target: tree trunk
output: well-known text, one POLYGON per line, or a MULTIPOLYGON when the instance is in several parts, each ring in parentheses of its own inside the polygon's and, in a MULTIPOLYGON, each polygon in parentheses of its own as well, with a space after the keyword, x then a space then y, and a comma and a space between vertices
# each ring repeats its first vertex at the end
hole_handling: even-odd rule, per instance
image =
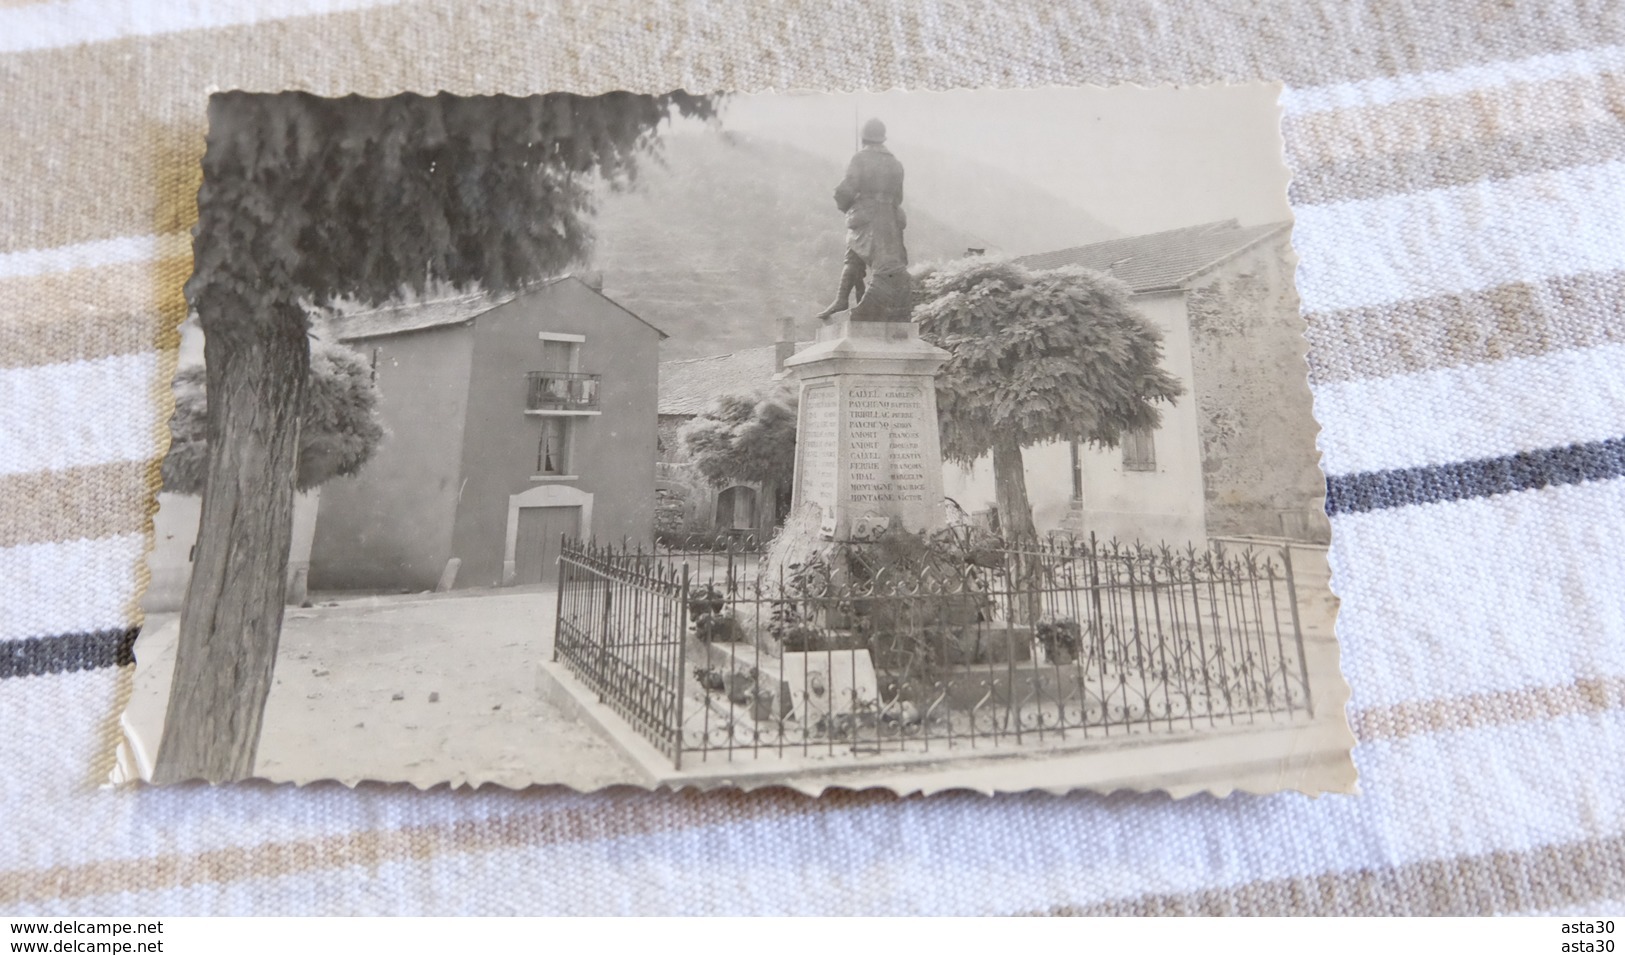
POLYGON ((993 446, 993 464, 995 484, 995 501, 999 516, 1001 535, 1010 541, 1035 539, 1037 535, 1026 487, 1022 450, 1018 440, 1013 436, 1001 433, 995 440, 993 446))
POLYGON ((765 546, 766 542, 771 539, 777 524, 778 506, 778 483, 773 480, 763 480, 757 500, 756 519, 756 534, 758 546, 765 546))
POLYGON ((1008 550, 1006 558, 1011 590, 1007 609, 1012 625, 1032 626, 1043 614, 1040 558, 1027 547, 1038 537, 1026 488, 1023 454, 1019 440, 1012 436, 1001 434, 994 440, 993 452, 996 504, 999 514, 1002 535, 1006 541, 1018 545, 1008 550))
POLYGON ((265 704, 270 690, 282 621, 295 489, 300 418, 308 385, 309 352, 303 316, 289 305, 246 317, 234 316, 226 329, 206 324, 208 464, 194 569, 182 608, 174 675, 153 780, 162 783, 201 779, 214 783, 251 777, 265 704))

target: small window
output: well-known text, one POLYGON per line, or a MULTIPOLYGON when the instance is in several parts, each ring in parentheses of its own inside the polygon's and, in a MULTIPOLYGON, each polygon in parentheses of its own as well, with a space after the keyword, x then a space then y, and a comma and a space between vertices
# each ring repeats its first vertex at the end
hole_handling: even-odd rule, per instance
POLYGON ((536 472, 539 474, 561 476, 567 473, 568 418, 559 417, 542 417, 541 422, 541 433, 539 442, 536 472))
POLYGON ((1144 472, 1156 470, 1154 434, 1151 430, 1137 429, 1124 433, 1122 444, 1123 466, 1125 471, 1139 471, 1144 472))

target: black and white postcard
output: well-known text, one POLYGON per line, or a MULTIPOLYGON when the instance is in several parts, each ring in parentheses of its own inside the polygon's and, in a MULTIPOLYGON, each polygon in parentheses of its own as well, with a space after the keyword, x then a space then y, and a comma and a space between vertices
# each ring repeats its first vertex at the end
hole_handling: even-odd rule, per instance
POLYGON ((1329 533, 1306 368, 1275 84, 1174 88, 1096 88, 928 93, 320 97, 228 92, 212 97, 194 248, 137 661, 115 779, 526 785, 1011 791, 1352 792, 1355 784, 1327 556, 1329 533))

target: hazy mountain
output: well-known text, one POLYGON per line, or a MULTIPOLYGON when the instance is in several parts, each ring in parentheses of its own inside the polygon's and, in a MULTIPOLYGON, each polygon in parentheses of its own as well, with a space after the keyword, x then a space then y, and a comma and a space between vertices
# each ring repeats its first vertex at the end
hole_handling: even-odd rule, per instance
POLYGON ((910 148, 903 157, 906 168, 906 206, 918 205, 943 217, 958 228, 987 237, 991 250, 1017 256, 1057 250, 1123 236, 1121 231, 1098 221, 1079 207, 1005 170, 944 154, 910 148))
MULTIPOLYGON (((800 336, 810 337, 814 316, 836 292, 845 242, 844 223, 830 195, 843 172, 843 164, 783 144, 724 132, 671 135, 665 139, 663 163, 647 163, 634 189, 604 196, 596 222, 598 239, 591 267, 604 272, 604 292, 671 335, 662 350, 665 358, 695 357, 773 341, 778 317, 796 317, 800 336)), ((903 156, 907 170, 908 246, 913 263, 958 256, 973 247, 1019 254, 1086 243, 1118 234, 1085 214, 1009 174, 928 154, 903 156)))

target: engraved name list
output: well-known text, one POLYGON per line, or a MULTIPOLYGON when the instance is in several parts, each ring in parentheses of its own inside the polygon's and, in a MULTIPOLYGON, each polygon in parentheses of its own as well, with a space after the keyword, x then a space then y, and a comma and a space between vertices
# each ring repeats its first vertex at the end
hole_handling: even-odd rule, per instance
POLYGON ((802 501, 816 503, 827 512, 834 507, 837 492, 836 469, 838 454, 838 395, 834 384, 809 387, 803 397, 803 407, 798 438, 801 448, 801 466, 798 489, 802 501))
POLYGON ((858 387, 849 392, 846 410, 847 424, 848 499, 853 505, 924 502, 927 490, 925 454, 922 449, 925 403, 921 386, 915 382, 858 387))

